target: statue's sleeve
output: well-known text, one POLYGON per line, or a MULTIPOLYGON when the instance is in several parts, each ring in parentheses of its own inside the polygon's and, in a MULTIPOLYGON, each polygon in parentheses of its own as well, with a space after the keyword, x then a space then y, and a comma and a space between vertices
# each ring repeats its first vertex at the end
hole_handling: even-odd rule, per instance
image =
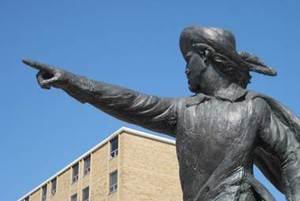
POLYGON ((270 99, 270 105, 266 104, 266 107, 264 107, 265 112, 262 113, 262 126, 260 132, 260 137, 262 144, 260 145, 263 150, 266 157, 262 159, 268 162, 264 164, 269 164, 269 168, 274 170, 278 167, 277 172, 273 171, 269 176, 273 176, 279 178, 279 181, 277 183, 278 187, 282 186, 282 192, 285 193, 289 201, 300 201, 300 146, 298 129, 295 128, 299 126, 295 120, 296 117, 290 113, 286 113, 287 111, 284 107, 280 105, 276 102, 270 99))
POLYGON ((82 103, 88 103, 113 116, 121 120, 131 123, 156 131, 165 133, 170 135, 175 136, 175 130, 177 118, 176 112, 177 104, 177 99, 171 98, 163 98, 155 96, 143 94, 135 91, 114 85, 109 84, 92 80, 82 77, 73 74, 72 77, 63 89, 70 95, 82 103))

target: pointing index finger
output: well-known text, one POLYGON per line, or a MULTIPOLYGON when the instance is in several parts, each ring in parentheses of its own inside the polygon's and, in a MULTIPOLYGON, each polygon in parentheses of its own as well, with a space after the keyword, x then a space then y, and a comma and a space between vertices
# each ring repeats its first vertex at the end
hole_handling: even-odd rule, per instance
POLYGON ((53 67, 47 64, 45 64, 35 61, 28 59, 23 59, 22 62, 27 65, 38 70, 50 72, 53 71, 53 67))

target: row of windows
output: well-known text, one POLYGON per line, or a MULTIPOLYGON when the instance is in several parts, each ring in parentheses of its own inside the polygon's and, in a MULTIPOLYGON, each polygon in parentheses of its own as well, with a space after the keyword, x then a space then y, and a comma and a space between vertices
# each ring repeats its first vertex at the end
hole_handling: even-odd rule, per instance
MULTIPOLYGON (((118 154, 118 136, 117 136, 111 140, 110 141, 110 156, 113 158, 117 156, 118 154)), ((79 175, 79 163, 76 163, 76 164, 72 166, 72 183, 74 183, 78 181, 79 175)), ((90 168, 91 160, 90 155, 84 158, 84 168, 83 172, 84 176, 90 173, 90 168)))
MULTIPOLYGON (((117 191, 118 185, 118 171, 116 170, 111 173, 110 172, 109 179, 109 193, 112 193, 117 191)), ((82 190, 82 201, 89 201, 89 187, 86 187, 86 188, 82 190)), ((47 185, 46 185, 42 187, 42 190, 41 201, 46 201, 47 197, 47 185)), ((77 198, 77 193, 76 193, 72 195, 70 200, 73 201, 78 201, 77 198)), ((51 193, 53 193, 53 185, 54 183, 52 183, 53 182, 55 181, 55 186, 56 186, 56 177, 54 181, 53 179, 52 181, 51 184, 51 193)), ((23 200, 25 201, 29 201, 29 197, 27 197, 23 200)))
MULTIPOLYGON (((109 192, 111 193, 116 191, 117 189, 117 182, 118 178, 117 175, 117 171, 113 171, 115 172, 110 173, 109 188, 109 192)), ((117 156, 118 154, 118 136, 117 136, 111 140, 110 141, 110 156, 113 158, 117 156)), ((91 156, 89 155, 82 160, 84 161, 83 174, 84 176, 89 174, 91 169, 91 156)), ((79 177, 79 163, 77 163, 72 166, 72 183, 76 183, 78 181, 79 177)), ((53 195, 56 193, 57 185, 57 178, 54 178, 51 182, 51 195, 53 195)), ((47 185, 42 186, 42 192, 41 201, 46 201, 47 197, 47 185)), ((76 195, 76 199, 75 201, 77 201, 77 194, 74 194, 74 198, 71 197, 71 201, 74 201, 73 199, 75 199, 75 195, 76 195)), ((25 197, 24 201, 29 201, 29 197, 25 197)))
MULTIPOLYGON (((117 191, 118 183, 118 172, 116 169, 114 172, 110 173, 109 184, 110 188, 109 186, 109 192, 112 193, 116 191, 117 191)), ((89 201, 89 187, 86 187, 86 188, 82 190, 82 201, 89 201)), ((71 196, 71 201, 77 201, 77 193, 76 193, 71 196)))
MULTIPOLYGON (((109 192, 112 193, 116 191, 117 191, 118 185, 118 172, 117 170, 115 171, 111 173, 110 172, 109 185, 109 192)), ((89 187, 86 187, 86 188, 82 190, 82 201, 89 201, 89 187)), ((71 196, 70 201, 78 201, 77 197, 77 193, 76 193, 72 195, 71 196)))
MULTIPOLYGON (((72 166, 72 183, 75 183, 77 180, 78 182, 79 168, 79 163, 76 163, 76 164, 72 166)), ((84 176, 88 174, 89 174, 90 170, 91 159, 90 155, 83 159, 84 163, 84 176)), ((55 178, 51 180, 51 195, 53 195, 56 193, 57 185, 57 178, 55 178)), ((47 185, 44 185, 42 188, 42 190, 41 201, 46 201, 47 197, 47 185)), ((29 197, 27 197, 23 200, 25 201, 29 201, 29 197)))

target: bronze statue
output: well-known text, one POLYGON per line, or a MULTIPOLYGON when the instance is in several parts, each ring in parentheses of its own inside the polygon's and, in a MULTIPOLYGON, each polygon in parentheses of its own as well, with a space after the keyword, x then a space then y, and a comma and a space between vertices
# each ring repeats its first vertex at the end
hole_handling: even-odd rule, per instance
POLYGON ((29 60, 23 60, 24 63, 38 70, 37 79, 41 87, 47 89, 53 87, 61 89, 82 103, 88 103, 119 119, 176 137, 176 146, 180 169, 180 177, 184 201, 271 201, 276 199, 253 177, 253 165, 256 164, 273 184, 285 195, 289 201, 300 201, 300 120, 278 102, 267 96, 245 89, 251 78, 249 71, 252 71, 272 76, 276 75, 276 71, 266 65, 258 58, 245 52, 239 54, 236 50, 234 36, 231 32, 217 28, 210 28, 193 26, 183 30, 180 37, 180 47, 186 63, 186 72, 190 90, 196 94, 194 96, 181 98, 165 98, 148 95, 113 85, 88 79, 71 73, 56 67, 29 60))

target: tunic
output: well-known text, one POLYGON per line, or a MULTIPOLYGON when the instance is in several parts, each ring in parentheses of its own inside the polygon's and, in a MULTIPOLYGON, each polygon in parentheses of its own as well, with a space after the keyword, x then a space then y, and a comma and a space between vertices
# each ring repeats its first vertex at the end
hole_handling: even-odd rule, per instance
POLYGON ((235 85, 231 85, 226 91, 220 91, 214 96, 199 94, 191 97, 179 98, 163 98, 144 94, 117 86, 91 80, 74 75, 72 79, 64 90, 82 103, 89 103, 116 118, 176 137, 176 147, 179 164, 180 178, 184 201, 250 201, 261 200, 270 201, 275 200, 272 196, 253 176, 253 165, 256 159, 262 159, 257 162, 266 174, 275 185, 283 183, 285 188, 282 190, 290 201, 300 201, 300 160, 299 142, 293 134, 286 134, 287 130, 264 97, 248 91, 235 85), (272 173, 272 164, 268 165, 266 158, 259 153, 273 153, 280 162, 279 172, 272 173))

